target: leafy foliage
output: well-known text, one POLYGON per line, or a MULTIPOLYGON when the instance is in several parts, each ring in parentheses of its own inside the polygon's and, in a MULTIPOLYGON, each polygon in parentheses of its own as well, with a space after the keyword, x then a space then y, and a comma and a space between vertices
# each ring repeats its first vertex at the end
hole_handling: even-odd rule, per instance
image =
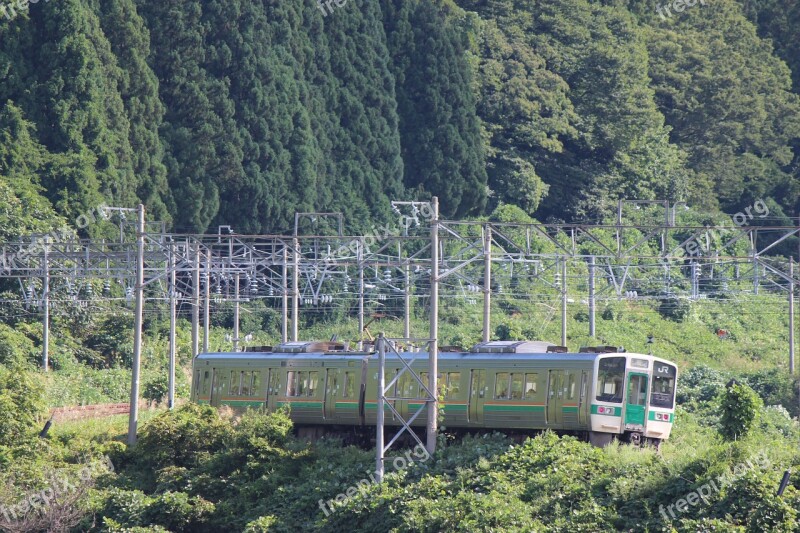
POLYGON ((721 403, 722 414, 720 422, 720 433, 729 440, 744 437, 755 424, 759 411, 763 406, 763 402, 751 388, 744 384, 733 383, 723 395, 721 403))

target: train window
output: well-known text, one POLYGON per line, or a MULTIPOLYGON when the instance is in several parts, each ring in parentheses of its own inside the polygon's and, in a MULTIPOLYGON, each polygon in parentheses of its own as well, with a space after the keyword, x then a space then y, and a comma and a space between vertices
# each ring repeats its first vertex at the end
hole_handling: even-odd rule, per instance
POLYGON ((241 371, 231 371, 230 376, 230 396, 236 396, 240 395, 240 377, 241 371))
POLYGON ((568 375, 567 388, 567 392, 566 399, 570 400, 574 400, 576 396, 576 383, 575 374, 570 373, 568 375))
POLYGON ((599 361, 597 386, 596 393, 596 399, 599 401, 615 403, 622 403, 626 358, 624 357, 606 357, 599 361))
POLYGON ((314 371, 312 372, 308 372, 307 384, 305 388, 306 388, 306 395, 310 397, 315 396, 318 386, 318 372, 314 371))
POLYGON ((447 385, 446 398, 449 399, 457 398, 460 392, 460 388, 461 372, 451 372, 447 374, 447 385))
POLYGON ((398 381, 397 391, 399 392, 398 396, 404 398, 413 398, 416 392, 417 386, 416 381, 407 369, 400 377, 398 381))
POLYGON ((345 372, 345 381, 344 385, 343 398, 355 398, 355 384, 356 386, 355 372, 345 372))
POLYGON ((252 371, 247 371, 242 373, 241 388, 241 396, 251 396, 252 371))
POLYGON ((496 373, 495 399, 509 399, 509 373, 496 373))
POLYGON ((275 395, 279 395, 280 385, 280 376, 278 369, 270 369, 268 376, 269 381, 268 386, 268 394, 275 395))
POLYGON ((210 375, 209 371, 204 371, 203 376, 203 383, 202 388, 203 394, 207 395, 209 392, 210 379, 210 375))
POLYGON ((536 396, 537 388, 538 374, 533 373, 525 374, 525 378, 524 399, 532 399, 536 396))
POLYGON ((513 373, 511 376, 511 399, 516 400, 521 400, 523 396, 523 380, 524 374, 520 373, 513 373))
POLYGON ((289 371, 287 374, 287 383, 286 396, 291 397, 297 396, 297 372, 293 371, 289 371))
POLYGON ((628 405, 639 405, 644 406, 646 402, 647 377, 642 375, 631 375, 630 377, 628 395, 628 405))
POLYGON ((651 406, 671 409, 674 405, 674 398, 676 370, 674 366, 658 362, 654 362, 653 381, 650 402, 651 406))
MULTIPOLYGON (((421 382, 427 386, 429 384, 428 377, 428 373, 426 372, 422 372, 419 374, 421 382)), ((418 397, 421 398, 425 398, 427 397, 427 393, 425 388, 421 386, 419 388, 418 397)))
POLYGON ((254 371, 253 374, 252 384, 251 391, 251 395, 253 396, 257 395, 260 389, 261 385, 260 383, 261 379, 261 371, 254 371))

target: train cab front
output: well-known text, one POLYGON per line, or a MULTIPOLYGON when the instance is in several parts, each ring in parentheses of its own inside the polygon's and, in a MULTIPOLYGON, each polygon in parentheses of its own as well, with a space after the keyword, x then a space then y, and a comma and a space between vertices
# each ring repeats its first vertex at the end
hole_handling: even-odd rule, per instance
POLYGON ((669 438, 675 417, 675 404, 677 373, 677 369, 675 365, 664 360, 652 359, 652 382, 647 412, 647 418, 645 426, 644 436, 654 441, 660 441, 669 438))
POLYGON ((597 359, 594 399, 592 403, 590 441, 597 446, 606 446, 616 437, 636 445, 649 444, 658 446, 661 441, 669 437, 674 420, 676 369, 674 364, 649 356, 634 354, 607 354, 597 359))

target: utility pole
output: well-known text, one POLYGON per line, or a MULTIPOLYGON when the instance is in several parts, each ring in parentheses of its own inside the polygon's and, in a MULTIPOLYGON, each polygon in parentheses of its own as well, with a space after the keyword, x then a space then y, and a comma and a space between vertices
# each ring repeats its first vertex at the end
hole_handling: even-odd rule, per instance
POLYGON ((282 315, 281 330, 282 334, 281 338, 281 342, 285 344, 288 340, 288 251, 284 242, 283 251, 282 274, 282 315))
POLYGON ((376 344, 379 358, 378 369, 378 391, 376 421, 376 479, 378 483, 382 482, 384 473, 384 461, 385 449, 384 445, 385 387, 385 358, 386 350, 384 334, 381 332, 378 336, 376 344))
POLYGON ((138 403, 140 383, 140 369, 142 342, 142 331, 144 296, 144 258, 145 236, 145 205, 139 204, 137 211, 138 216, 137 231, 137 252, 135 294, 136 301, 135 306, 134 344, 129 419, 128 442, 130 447, 136 444, 137 438, 138 412, 138 403))
POLYGON ((795 372, 795 341, 794 337, 795 331, 795 319, 794 298, 795 294, 794 271, 794 260, 793 256, 790 256, 790 268, 789 273, 790 277, 789 286, 789 371, 791 376, 793 376, 795 372))
POLYGON ((429 387, 434 399, 429 401, 428 412, 426 449, 431 456, 435 451, 438 432, 438 334, 439 264, 439 204, 438 197, 433 196, 431 204, 432 209, 431 232, 431 273, 430 280, 431 286, 430 335, 429 358, 429 387))
POLYGON ((209 350, 210 324, 210 290, 211 292, 210 283, 210 273, 211 263, 210 250, 206 256, 204 278, 204 284, 205 288, 204 293, 204 308, 203 331, 203 352, 207 354, 209 350))
POLYGON ((292 292, 292 341, 298 341, 299 321, 299 298, 300 256, 300 247, 298 238, 294 236, 293 243, 293 277, 292 281, 293 285, 292 292))
POLYGON ((169 295, 170 317, 169 344, 169 366, 168 389, 168 407, 171 411, 174 407, 175 379, 176 347, 176 276, 175 246, 172 242, 169 251, 169 295))
POLYGON ((404 338, 409 339, 411 336, 410 330, 411 314, 411 284, 410 263, 406 262, 404 266, 404 274, 405 278, 404 291, 404 338))
POLYGON ((589 271, 589 335, 594 338, 596 335, 596 323, 595 319, 596 315, 595 280, 595 270, 596 264, 594 255, 590 256, 589 271))
POLYGON ((240 273, 236 272, 234 280, 235 301, 234 314, 234 323, 233 346, 233 352, 238 352, 239 348, 240 302, 240 273))
POLYGON ((562 302, 561 309, 561 346, 567 346, 567 260, 566 256, 562 258, 561 267, 561 273, 562 283, 561 292, 562 290, 561 298, 562 302))
POLYGON ((49 333, 50 325, 49 296, 50 289, 49 288, 50 277, 49 270, 49 248, 46 240, 43 249, 43 260, 42 264, 43 268, 42 308, 43 314, 43 348, 42 346, 43 371, 48 373, 49 367, 49 333))
POLYGON ((364 312, 365 302, 365 284, 364 275, 363 252, 363 243, 358 241, 357 246, 358 280, 359 293, 358 308, 358 316, 359 340, 363 340, 365 320, 364 312))
POLYGON ((484 227, 484 285, 483 289, 484 297, 483 334, 482 338, 483 342, 489 342, 491 335, 491 291, 492 269, 492 229, 487 223, 484 227))
POLYGON ((192 356, 195 357, 199 354, 199 319, 200 297, 200 260, 201 256, 200 245, 199 243, 195 245, 194 254, 193 285, 193 291, 191 311, 192 323, 192 356))

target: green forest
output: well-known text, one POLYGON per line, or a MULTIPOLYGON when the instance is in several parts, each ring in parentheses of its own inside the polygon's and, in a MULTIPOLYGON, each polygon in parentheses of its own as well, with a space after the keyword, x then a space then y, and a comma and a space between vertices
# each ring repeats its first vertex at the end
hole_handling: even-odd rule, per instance
POLYGON ((177 231, 203 232, 225 223, 246 234, 288 231, 296 211, 342 211, 353 234, 389 216, 389 200, 440 198, 444 218, 490 214, 499 204, 513 204, 541 221, 597 221, 621 198, 682 200, 700 209, 734 212, 760 199, 770 202, 772 216, 797 216, 800 205, 800 5, 791 0, 710 0, 666 15, 654 3, 637 0, 461 0, 353 0, 325 15, 315 1, 180 0, 57 0, 36 3, 0 19, 0 169, 7 208, 0 222, 0 234, 22 235, 63 216, 69 223, 101 203, 129 207, 143 201, 150 219, 164 221, 177 231), (13 205, 36 205, 17 217, 13 205))
MULTIPOLYGON (((37 233, 100 239, 119 236, 113 222, 81 223, 106 207, 146 206, 148 221, 162 221, 171 232, 213 233, 226 224, 239 234, 291 233, 296 212, 342 212, 347 233, 355 236, 391 220, 391 200, 440 200, 442 218, 511 222, 602 223, 613 218, 618 200, 663 200, 688 206, 681 222, 732 227, 727 214, 763 205, 754 224, 791 226, 800 218, 800 2, 792 0, 173 0, 0 0, 0 243, 37 233)), ((189 312, 182 307, 177 327, 177 409, 165 408, 170 322, 163 302, 149 301, 144 317, 139 442, 127 447, 128 416, 55 423, 40 434, 55 407, 125 402, 130 398, 134 318, 121 286, 108 289, 119 302, 92 300, 90 281, 53 305, 49 373, 42 372, 42 312, 18 280, 0 278, 0 532, 99 532, 496 531, 800 532, 800 379, 788 373, 786 294, 749 293, 752 283, 744 278, 703 298, 600 299, 595 338, 588 335, 586 264, 570 265, 566 327, 569 348, 605 344, 665 357, 680 368, 674 433, 658 450, 614 444, 601 450, 575 437, 544 432, 523 441, 496 432, 457 437, 443 427, 435 454, 326 507, 374 469, 374 452, 331 437, 310 443, 295 437, 287 412, 217 410, 188 402, 191 360, 189 312), (793 472, 783 495, 776 495, 784 471, 793 472)), ((508 289, 495 291, 491 306, 493 340, 559 339, 555 287, 539 290, 521 274, 494 272, 508 289)), ((469 348, 481 339, 482 306, 457 297, 442 299, 440 341, 469 348)), ((362 338, 353 309, 345 305, 329 310, 302 309, 301 339, 362 338)), ((277 304, 257 299, 242 305, 241 329, 257 345, 275 345, 282 336, 277 304)), ((234 304, 215 300, 210 319, 210 350, 230 351, 234 304)), ((412 305, 412 332, 428 332, 428 309, 421 299, 412 305)), ((400 338, 403 324, 391 313, 371 328, 400 338)), ((613 239, 611 228, 580 250, 587 255, 613 239)), ((792 237, 770 251, 787 257, 798 248, 792 237)), ((670 236, 671 248, 690 238, 689 230, 670 236)), ((734 240, 726 246, 742 256, 748 243, 734 240)), ((632 229, 633 241, 649 236, 632 229)))

